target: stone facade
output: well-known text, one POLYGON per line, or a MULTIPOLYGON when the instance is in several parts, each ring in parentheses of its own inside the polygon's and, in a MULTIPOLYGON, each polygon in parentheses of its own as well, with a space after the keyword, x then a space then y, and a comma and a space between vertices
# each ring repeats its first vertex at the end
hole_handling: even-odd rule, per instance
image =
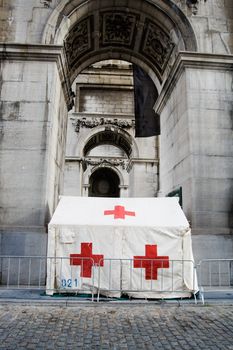
MULTIPOLYGON (((101 169, 105 179, 105 168, 113 171, 119 179, 119 197, 153 197, 157 195, 158 187, 158 137, 153 137, 140 139, 135 137, 134 95, 133 88, 133 75, 131 65, 127 62, 112 60, 99 62, 81 73, 74 82, 73 89, 76 93, 75 106, 69 114, 66 154, 66 164, 64 188, 64 194, 71 195, 88 196, 91 192, 91 178, 95 178, 95 174, 101 174, 101 169)), ((114 184, 105 180, 106 186, 113 188, 114 184)), ((101 185, 101 176, 96 186, 101 185)), ((103 191, 103 196, 112 195, 103 191)))
MULTIPOLYGON (((232 81, 233 59, 233 4, 231 0, 118 0, 91 0, 87 2, 82 0, 0 0, 0 225, 0 253, 4 255, 46 255, 46 226, 55 208, 60 194, 88 195, 89 180, 95 168, 114 168, 120 180, 120 196, 134 196, 138 193, 144 196, 166 195, 182 187, 183 208, 192 226, 195 257, 199 259, 206 257, 232 257, 233 245, 232 233, 233 221, 233 147, 232 122, 233 96, 232 81), (122 60, 138 65, 152 78, 159 95, 154 109, 161 116, 161 133, 160 138, 134 139, 132 104, 118 108, 107 99, 114 95, 107 96, 98 86, 103 84, 95 74, 98 68, 92 65, 105 60, 122 60), (116 149, 112 148, 107 158, 106 135, 115 140, 116 149), (100 144, 101 156, 91 146, 97 132, 100 144), (91 84, 97 85, 89 95, 85 78, 91 84), (79 91, 79 99, 73 97, 77 87, 79 91), (89 75, 91 65, 94 73, 89 75)), ((117 83, 116 101, 129 101, 132 88, 126 70, 119 75, 125 78, 117 83)), ((112 85, 106 80, 105 85, 112 85)))

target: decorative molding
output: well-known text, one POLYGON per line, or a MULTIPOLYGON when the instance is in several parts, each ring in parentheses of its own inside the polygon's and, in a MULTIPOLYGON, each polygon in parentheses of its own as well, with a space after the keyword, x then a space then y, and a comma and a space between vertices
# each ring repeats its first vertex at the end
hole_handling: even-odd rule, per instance
POLYGON ((44 5, 44 7, 49 8, 52 1, 53 0, 40 0, 40 3, 44 5))
POLYGON ((101 46, 110 45, 120 45, 128 47, 132 47, 136 30, 136 26, 138 19, 139 21, 139 16, 133 13, 129 13, 121 11, 116 11, 112 12, 107 12, 101 13, 100 17, 101 23, 100 27, 101 29, 101 46))
POLYGON ((127 129, 134 128, 135 126, 135 120, 130 119, 130 120, 123 119, 117 118, 111 119, 107 119, 103 117, 97 118, 88 118, 82 117, 84 118, 80 118, 76 119, 76 117, 73 123, 72 123, 75 128, 76 133, 80 132, 80 128, 94 128, 98 126, 105 125, 113 125, 119 127, 123 129, 127 129))
POLYGON ((12 43, 0 43, 0 59, 12 60, 29 61, 37 61, 58 62, 60 57, 61 56, 63 47, 60 45, 52 45, 34 44, 12 43))
POLYGON ((141 52, 146 56, 153 62, 155 66, 157 66, 160 72, 163 72, 165 69, 172 52, 175 45, 172 41, 167 33, 155 23, 148 19, 146 19, 144 29, 144 31, 142 39, 141 52))
POLYGON ((68 36, 66 37, 64 42, 66 55, 69 66, 72 67, 80 56, 86 53, 90 50, 93 50, 92 35, 91 36, 92 30, 93 15, 88 17, 78 22, 69 32, 68 36))
POLYGON ((65 161, 68 162, 77 162, 83 164, 83 167, 86 168, 86 166, 103 166, 101 167, 108 166, 121 166, 123 170, 125 170, 129 173, 135 164, 150 164, 154 166, 159 164, 159 159, 139 158, 120 159, 118 158, 98 158, 100 159, 93 158, 89 158, 71 157, 67 157, 66 155, 65 161))
POLYGON ((140 163, 158 165, 159 161, 158 159, 135 159, 131 158, 126 160, 125 159, 107 158, 101 158, 97 159, 89 158, 83 158, 78 160, 81 161, 81 162, 91 166, 115 166, 113 167, 121 166, 123 170, 127 170, 127 172, 130 172, 134 164, 140 163))
POLYGON ((121 166, 123 170, 127 169, 129 161, 128 160, 118 159, 109 159, 101 158, 97 160, 89 159, 91 158, 85 158, 87 159, 83 160, 86 164, 86 165, 93 166, 98 166, 103 167, 108 166, 113 167, 117 167, 121 166))

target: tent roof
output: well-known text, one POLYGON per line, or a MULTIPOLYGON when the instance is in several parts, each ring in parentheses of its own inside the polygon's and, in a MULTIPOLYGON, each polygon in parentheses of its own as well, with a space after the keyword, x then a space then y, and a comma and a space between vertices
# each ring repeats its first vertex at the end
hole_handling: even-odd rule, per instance
POLYGON ((189 224, 176 198, 107 198, 81 197, 61 196, 56 210, 49 224, 50 225, 60 225, 65 226, 69 225, 76 226, 84 225, 93 226, 130 226, 135 227, 139 226, 148 227, 177 227, 188 228, 189 224), (115 210, 115 214, 111 212, 115 210))

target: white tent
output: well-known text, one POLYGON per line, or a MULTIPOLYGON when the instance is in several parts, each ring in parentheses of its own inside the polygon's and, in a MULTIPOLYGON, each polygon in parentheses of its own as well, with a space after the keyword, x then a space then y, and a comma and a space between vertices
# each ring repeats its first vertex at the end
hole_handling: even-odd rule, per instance
POLYGON ((133 297, 148 298, 162 298, 187 297, 197 290, 197 283, 194 269, 191 239, 191 231, 187 220, 176 198, 109 198, 67 197, 62 196, 49 225, 48 244, 47 294, 52 294, 54 289, 62 291, 98 291, 105 296, 119 296, 123 293, 133 297))

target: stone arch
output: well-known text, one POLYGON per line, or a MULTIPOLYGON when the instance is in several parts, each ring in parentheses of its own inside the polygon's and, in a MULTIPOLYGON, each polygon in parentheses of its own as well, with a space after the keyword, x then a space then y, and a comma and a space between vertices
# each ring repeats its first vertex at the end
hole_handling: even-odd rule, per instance
POLYGON ((158 90, 166 74, 167 67, 173 63, 178 51, 197 51, 197 44, 194 32, 190 23, 179 7, 171 0, 124 0, 118 1, 112 0, 104 1, 92 0, 88 1, 78 0, 72 0, 68 2, 64 0, 60 3, 51 16, 44 31, 43 43, 64 45, 71 81, 84 69, 94 62, 110 58, 126 60, 139 65, 151 76, 158 90), (114 35, 117 28, 118 34, 114 35))
POLYGON ((127 132, 119 127, 108 124, 100 127, 97 127, 88 134, 88 137, 82 140, 82 146, 79 142, 79 150, 82 161, 84 163, 87 165, 87 170, 84 171, 82 175, 83 177, 83 186, 84 190, 83 195, 85 196, 89 195, 91 183, 90 184, 90 179, 93 173, 100 169, 109 169, 115 172, 119 178, 119 197, 124 196, 122 197, 128 196, 128 188, 129 176, 128 167, 130 167, 132 157, 133 158, 138 158, 139 156, 138 148, 132 136, 127 132), (116 146, 124 151, 125 157, 121 159, 117 159, 105 157, 101 158, 101 157, 95 160, 86 154, 94 148, 104 144, 116 146))
POLYGON ((108 124, 97 127, 92 130, 84 140, 83 138, 79 144, 79 153, 80 157, 85 157, 85 151, 89 146, 93 145, 92 149, 93 148, 102 143, 102 144, 107 143, 107 137, 104 141, 104 138, 98 142, 101 135, 104 135, 104 133, 109 133, 109 136, 112 136, 112 142, 109 143, 115 145, 124 150, 128 157, 129 158, 135 158, 139 157, 139 151, 135 141, 131 135, 126 131, 119 127, 108 124))
POLYGON ((91 177, 97 170, 102 169, 111 169, 111 171, 115 172, 119 179, 120 198, 121 197, 127 197, 128 195, 128 177, 125 173, 125 172, 118 168, 106 162, 103 162, 103 163, 93 166, 89 171, 85 171, 83 174, 83 186, 82 195, 84 196, 88 196, 89 192, 90 184, 90 179, 91 177))

